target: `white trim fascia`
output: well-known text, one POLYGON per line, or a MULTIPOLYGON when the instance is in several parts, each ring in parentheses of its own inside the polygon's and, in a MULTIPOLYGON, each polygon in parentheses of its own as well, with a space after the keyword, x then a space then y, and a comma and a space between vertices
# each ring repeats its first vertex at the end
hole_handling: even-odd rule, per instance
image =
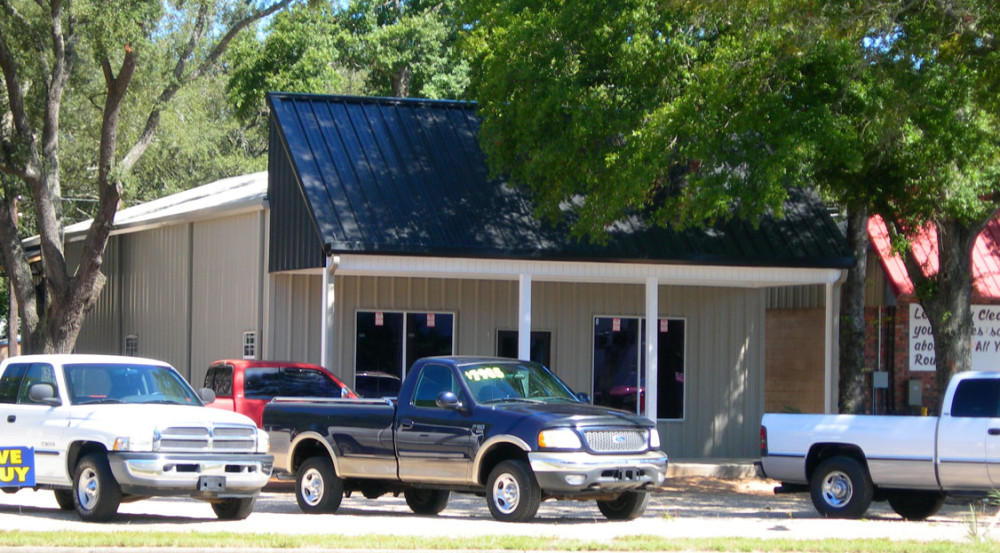
MULTIPOLYGON (((610 282, 644 284, 648 278, 656 278, 661 285, 713 286, 747 288, 834 283, 841 277, 843 270, 830 268, 805 268, 662 264, 501 259, 392 256, 341 253, 338 275, 351 276, 391 276, 502 280, 517 280, 523 275, 530 275, 534 281, 567 282, 610 282)), ((308 272, 319 274, 318 269, 308 272)))

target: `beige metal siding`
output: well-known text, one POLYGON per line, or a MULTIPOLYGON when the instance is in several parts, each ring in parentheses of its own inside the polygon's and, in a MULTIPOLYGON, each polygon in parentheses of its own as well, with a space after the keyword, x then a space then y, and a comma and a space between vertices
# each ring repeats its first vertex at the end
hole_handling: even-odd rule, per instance
POLYGON ((805 285, 803 286, 794 286, 770 288, 767 292, 767 309, 798 309, 825 308, 825 285, 805 285))
POLYGON ((191 377, 188 359, 191 267, 190 259, 191 225, 178 225, 121 236, 122 290, 122 323, 120 340, 124 344, 124 337, 133 334, 138 335, 140 356, 163 360, 173 365, 187 378, 191 377))
POLYGON ((212 361, 223 358, 239 358, 243 357, 242 340, 244 331, 256 331, 259 345, 261 333, 258 328, 259 296, 258 292, 263 272, 261 247, 263 239, 259 213, 242 215, 196 223, 193 229, 193 260, 191 341, 191 381, 197 387, 203 382, 206 369, 212 361))
POLYGON ((321 364, 320 355, 321 319, 322 313, 321 296, 321 275, 275 274, 270 276, 271 284, 269 291, 269 317, 265 351, 268 358, 279 360, 291 360, 321 364))
MULTIPOLYGON (((121 322, 121 314, 119 308, 121 295, 120 256, 121 237, 111 237, 103 257, 102 272, 107 278, 98 300, 86 314, 74 351, 80 353, 119 354, 123 352, 123 338, 120 334, 121 322)), ((83 242, 74 242, 67 245, 66 249, 67 261, 71 267, 75 267, 79 262, 83 242)))

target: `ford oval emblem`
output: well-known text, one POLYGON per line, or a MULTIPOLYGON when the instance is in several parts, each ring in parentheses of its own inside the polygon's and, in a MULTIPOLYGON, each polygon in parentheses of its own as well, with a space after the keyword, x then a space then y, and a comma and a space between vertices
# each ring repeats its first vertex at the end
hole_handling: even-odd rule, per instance
POLYGON ((620 445, 625 443, 627 438, 623 435, 615 435, 612 440, 614 443, 620 445))

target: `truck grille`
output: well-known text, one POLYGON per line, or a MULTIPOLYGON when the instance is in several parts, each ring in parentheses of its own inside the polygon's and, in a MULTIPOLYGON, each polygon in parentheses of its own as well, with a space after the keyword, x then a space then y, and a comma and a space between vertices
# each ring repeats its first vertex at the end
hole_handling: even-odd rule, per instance
POLYGON ((584 434, 588 447, 593 451, 601 453, 628 453, 644 451, 648 448, 648 431, 644 429, 603 429, 601 430, 585 430, 584 434))
POLYGON ((256 445, 256 428, 246 425, 218 425, 209 427, 199 426, 181 426, 169 427, 161 430, 159 451, 166 451, 189 452, 193 451, 210 452, 216 451, 225 452, 254 452, 256 445))

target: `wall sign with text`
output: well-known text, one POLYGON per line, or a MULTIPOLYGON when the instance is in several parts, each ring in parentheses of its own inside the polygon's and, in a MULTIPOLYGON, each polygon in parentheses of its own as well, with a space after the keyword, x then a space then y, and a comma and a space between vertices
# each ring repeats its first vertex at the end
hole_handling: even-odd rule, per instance
MULTIPOLYGON (((972 344, 972 370, 1000 370, 1000 306, 994 305, 971 305, 973 319, 972 344)), ((913 302, 909 307, 909 370, 915 372, 936 370, 935 361, 934 342, 930 324, 922 307, 913 302)))

